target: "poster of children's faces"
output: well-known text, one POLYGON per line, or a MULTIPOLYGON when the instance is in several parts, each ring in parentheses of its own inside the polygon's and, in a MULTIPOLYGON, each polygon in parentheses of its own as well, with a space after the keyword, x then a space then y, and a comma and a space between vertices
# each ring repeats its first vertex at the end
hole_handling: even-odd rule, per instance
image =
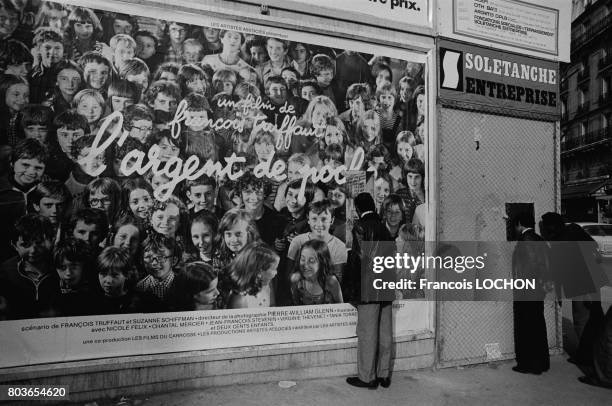
POLYGON ((375 212, 397 242, 424 239, 426 203, 427 75, 424 56, 341 39, 220 20, 201 15, 169 20, 50 2, 1 0, 0 13, 0 223, 0 320, 14 320, 144 313, 207 311, 359 303, 359 256, 353 251, 355 218, 346 215, 346 199, 353 199, 344 180, 346 171, 365 171, 365 186, 375 212))

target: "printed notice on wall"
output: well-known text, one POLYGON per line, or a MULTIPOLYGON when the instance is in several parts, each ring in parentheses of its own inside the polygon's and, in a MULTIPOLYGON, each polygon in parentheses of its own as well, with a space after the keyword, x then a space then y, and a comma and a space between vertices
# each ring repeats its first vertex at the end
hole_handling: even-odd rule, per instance
POLYGON ((453 33, 481 39, 486 39, 498 43, 510 44, 525 49, 558 55, 558 43, 559 11, 551 8, 526 3, 521 1, 505 0, 454 0, 454 6, 453 33))
POLYGON ((355 335, 356 321, 356 309, 348 304, 306 306, 298 308, 261 308, 229 310, 224 312, 204 311, 146 314, 115 315, 6 321, 0 332, 0 341, 3 345, 0 367, 23 365, 34 361, 38 363, 84 359, 197 350, 204 348, 224 348, 251 345, 298 342, 351 337, 355 335), (20 340, 15 340, 9 336, 20 330, 20 340))

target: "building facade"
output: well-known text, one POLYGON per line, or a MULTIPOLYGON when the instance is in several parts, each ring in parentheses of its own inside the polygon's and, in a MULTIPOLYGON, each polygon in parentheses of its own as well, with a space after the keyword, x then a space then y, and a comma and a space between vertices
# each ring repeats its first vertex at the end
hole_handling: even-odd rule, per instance
POLYGON ((567 219, 574 221, 587 221, 612 222, 612 181, 609 177, 612 173, 612 134, 610 127, 612 116, 612 101, 610 97, 610 86, 612 75, 612 0, 581 0, 574 2, 574 7, 571 38, 571 62, 561 66, 561 131, 562 209, 567 219))

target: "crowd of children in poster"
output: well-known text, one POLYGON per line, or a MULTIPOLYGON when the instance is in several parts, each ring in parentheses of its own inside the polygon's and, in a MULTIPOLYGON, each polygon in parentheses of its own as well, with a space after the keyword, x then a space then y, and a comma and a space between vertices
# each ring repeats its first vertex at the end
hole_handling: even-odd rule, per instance
POLYGON ((347 240, 346 203, 349 196, 344 170, 362 170, 383 222, 398 240, 423 239, 425 218, 425 170, 426 108, 423 64, 382 56, 275 38, 34 0, 0 0, 0 258, 0 320, 129 313, 204 310, 358 302, 352 281, 353 275, 350 232, 347 240))

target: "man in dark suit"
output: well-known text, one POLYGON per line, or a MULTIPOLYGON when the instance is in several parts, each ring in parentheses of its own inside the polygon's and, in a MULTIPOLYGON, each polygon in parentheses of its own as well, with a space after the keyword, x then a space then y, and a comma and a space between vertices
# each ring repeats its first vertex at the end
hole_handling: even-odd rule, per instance
POLYGON ((579 339, 579 343, 576 353, 568 360, 572 363, 591 366, 593 361, 593 347, 598 333, 603 328, 604 316, 600 296, 600 288, 607 283, 607 279, 600 265, 601 259, 597 250, 598 246, 592 237, 581 227, 575 223, 566 224, 558 213, 549 212, 543 215, 540 225, 541 231, 545 239, 550 242, 552 248, 550 259, 552 275, 559 297, 572 298, 572 315, 574 328, 579 339))
POLYGON ((521 212, 512 220, 518 241, 514 251, 512 260, 513 278, 518 279, 533 279, 537 282, 535 291, 514 291, 513 309, 514 313, 514 333, 516 366, 512 368, 515 372, 524 373, 541 374, 549 369, 550 363, 546 325, 544 314, 544 301, 545 292, 542 286, 547 274, 547 252, 543 240, 534 230, 534 215, 529 212, 521 212))
MULTIPOLYGON (((361 303, 357 306, 358 314, 357 332, 358 338, 358 377, 347 377, 347 383, 353 386, 375 389, 380 385, 386 388, 390 385, 390 376, 392 341, 392 297, 388 294, 394 292, 373 292, 369 290, 373 274, 371 265, 373 256, 393 255, 391 248, 393 240, 387 229, 375 211, 375 203, 370 193, 361 193, 355 197, 355 206, 359 218, 353 226, 353 246, 352 250, 360 264, 361 275, 356 278, 361 284, 361 303)), ((389 275, 383 275, 382 279, 388 279, 389 275)), ((394 273, 394 269, 389 272, 394 273)))

